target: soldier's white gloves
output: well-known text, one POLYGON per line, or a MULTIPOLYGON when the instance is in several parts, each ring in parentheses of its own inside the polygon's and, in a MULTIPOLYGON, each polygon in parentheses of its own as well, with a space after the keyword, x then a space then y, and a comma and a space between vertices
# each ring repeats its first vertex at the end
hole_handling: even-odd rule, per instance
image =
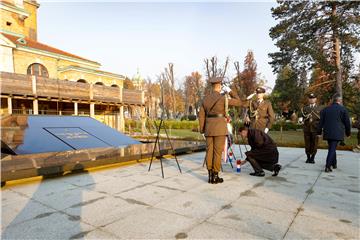
POLYGON ((267 134, 269 131, 269 129, 267 128, 265 128, 264 132, 267 134))
POLYGON ((206 140, 205 135, 204 133, 201 134, 204 140, 205 138, 206 140))
POLYGON ((249 100, 253 98, 253 96, 257 93, 253 93, 251 94, 245 99, 249 100))
POLYGON ((231 92, 231 88, 227 86, 223 86, 223 91, 226 93, 230 93, 231 92))

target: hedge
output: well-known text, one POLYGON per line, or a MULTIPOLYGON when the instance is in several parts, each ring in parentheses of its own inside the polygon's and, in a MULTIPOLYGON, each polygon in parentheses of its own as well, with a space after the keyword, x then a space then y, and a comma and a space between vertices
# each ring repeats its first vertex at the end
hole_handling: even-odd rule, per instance
MULTIPOLYGON (((198 129, 199 125, 199 122, 197 121, 191 121, 185 120, 181 121, 177 120, 164 120, 164 126, 168 129, 188 129, 192 130, 194 129, 198 129)), ((126 119, 125 122, 125 127, 128 128, 129 124, 131 128, 141 128, 141 122, 140 120, 136 120, 126 119)), ((155 129, 155 125, 154 121, 150 120, 146 122, 147 126, 147 128, 155 129)), ((160 120, 155 120, 156 124, 158 125, 160 124, 160 120)))
MULTIPOLYGON (((189 129, 193 131, 197 130, 199 126, 199 122, 197 121, 193 121, 185 120, 181 121, 177 120, 164 120, 164 126, 168 129, 189 129)), ((277 122, 272 126, 271 130, 276 131, 280 131, 281 126, 282 124, 283 130, 284 131, 302 129, 302 125, 297 124, 290 122, 277 122)), ((140 120, 136 120, 126 119, 125 122, 125 126, 127 129, 130 123, 131 128, 141 129, 141 122, 140 120)), ((147 128, 155 129, 154 121, 150 120, 148 121, 147 122, 147 128)), ((237 129, 243 124, 238 121, 234 123, 233 122, 233 127, 237 129)), ((159 125, 160 121, 161 120, 156 120, 156 124, 159 125)))

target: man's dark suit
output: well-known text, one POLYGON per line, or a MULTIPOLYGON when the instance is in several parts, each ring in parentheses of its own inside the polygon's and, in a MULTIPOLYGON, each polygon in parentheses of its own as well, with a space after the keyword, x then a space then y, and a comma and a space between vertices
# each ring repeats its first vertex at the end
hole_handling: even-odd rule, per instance
POLYGON ((350 136, 351 132, 350 121, 349 117, 348 112, 345 107, 337 103, 333 103, 333 104, 323 109, 320 114, 320 122, 318 128, 318 132, 319 136, 323 131, 323 139, 328 141, 328 153, 326 161, 326 168, 330 168, 331 166, 335 167, 337 166, 336 155, 336 147, 339 142, 344 140, 344 135, 350 136))

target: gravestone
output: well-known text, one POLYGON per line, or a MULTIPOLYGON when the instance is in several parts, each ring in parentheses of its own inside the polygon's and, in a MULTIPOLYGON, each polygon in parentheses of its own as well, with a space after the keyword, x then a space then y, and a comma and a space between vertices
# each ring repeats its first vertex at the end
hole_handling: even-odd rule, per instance
POLYGON ((27 116, 21 115, 17 116, 12 115, 1 119, 1 152, 9 154, 29 154, 49 152, 58 152, 81 149, 111 147, 125 147, 134 144, 140 144, 140 142, 119 132, 116 130, 90 117, 76 116, 27 116))

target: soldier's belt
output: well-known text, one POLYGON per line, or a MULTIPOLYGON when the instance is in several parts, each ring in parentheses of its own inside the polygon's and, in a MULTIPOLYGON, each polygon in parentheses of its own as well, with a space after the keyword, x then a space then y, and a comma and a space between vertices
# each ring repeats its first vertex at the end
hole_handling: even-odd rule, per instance
POLYGON ((215 118, 226 117, 222 114, 209 114, 205 117, 210 118, 215 118))

